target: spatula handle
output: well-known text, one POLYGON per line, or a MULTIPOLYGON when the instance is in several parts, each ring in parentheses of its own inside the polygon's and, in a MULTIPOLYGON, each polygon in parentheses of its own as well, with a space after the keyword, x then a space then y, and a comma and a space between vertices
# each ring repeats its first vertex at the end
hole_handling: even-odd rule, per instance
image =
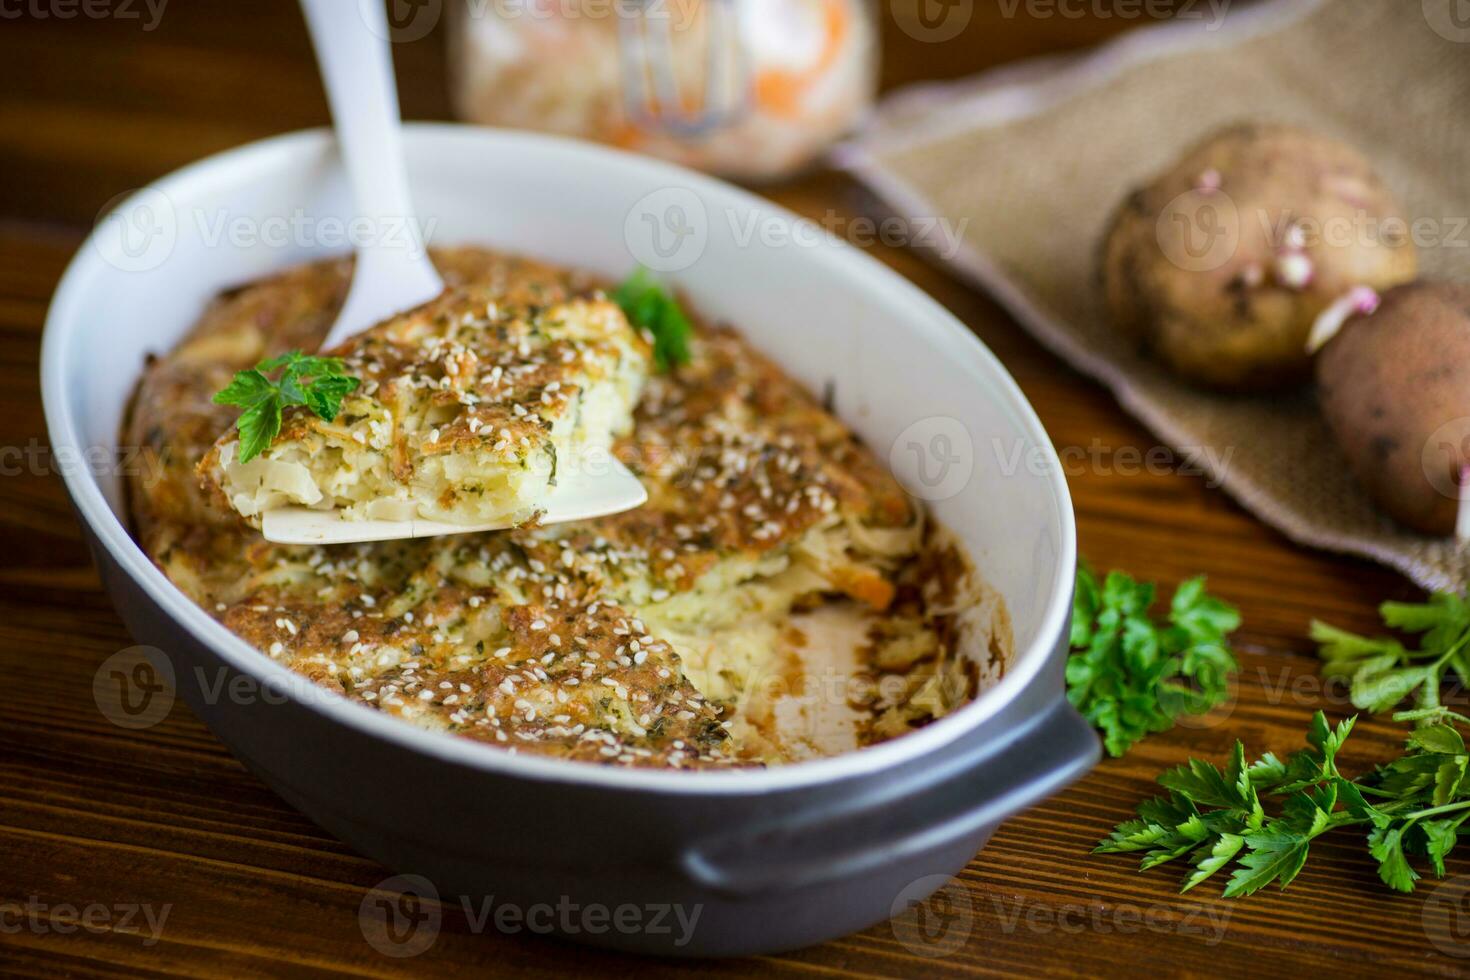
POLYGON ((364 218, 366 233, 358 244, 358 262, 347 300, 323 347, 329 347, 387 317, 427 301, 442 291, 442 283, 427 255, 414 216, 403 153, 398 102, 392 66, 387 17, 382 3, 353 3, 340 0, 300 0, 318 59, 359 220, 364 218))

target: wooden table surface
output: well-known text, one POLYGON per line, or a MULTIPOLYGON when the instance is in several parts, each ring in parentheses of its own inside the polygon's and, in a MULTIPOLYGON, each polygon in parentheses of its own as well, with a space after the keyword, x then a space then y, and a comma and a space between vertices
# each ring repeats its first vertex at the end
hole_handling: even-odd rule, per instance
MULTIPOLYGON (((245 771, 184 706, 140 733, 115 727, 98 711, 91 688, 99 663, 132 643, 101 588, 46 448, 36 369, 44 314, 60 272, 106 201, 199 157, 277 132, 326 123, 328 117, 304 31, 291 0, 167 4, 157 22, 144 3, 104 2, 84 9, 56 0, 0 5, 0 508, 4 555, 0 571, 0 974, 265 974, 333 972, 446 975, 465 969, 555 976, 578 970, 621 975, 682 972, 690 967, 603 954, 536 938, 478 933, 451 907, 434 947, 411 960, 387 959, 363 941, 358 904, 387 872, 316 829, 245 771), (91 909, 93 928, 69 928, 69 908, 91 909), (140 913, 168 914, 156 943, 140 913)), ((1470 953, 1453 892, 1392 895, 1380 886, 1359 837, 1343 834, 1314 847, 1311 863, 1291 889, 1229 903, 1209 886, 1179 897, 1174 873, 1136 874, 1131 859, 1088 855, 1089 847, 1151 790, 1153 776, 1192 753, 1219 759, 1238 736, 1254 751, 1295 749, 1313 708, 1347 714, 1342 697, 1321 689, 1305 631, 1312 616, 1370 630, 1377 601, 1418 595, 1405 581, 1375 566, 1296 548, 1195 476, 1131 469, 1128 461, 1157 443, 1103 391, 1053 359, 986 298, 907 251, 877 247, 874 253, 936 297, 986 341, 1021 383, 1059 448, 1078 447, 1087 462, 1069 467, 1084 553, 1099 567, 1122 567, 1168 586, 1198 571, 1243 612, 1239 697, 1219 718, 1148 739, 1123 760, 1107 760, 1077 786, 1007 823, 950 890, 951 913, 968 903, 965 942, 941 957, 887 924, 818 948, 757 960, 698 964, 704 973, 913 975, 978 973, 1302 975, 1404 969, 1451 975, 1464 961, 1441 953, 1470 953)), ((1118 17, 1006 16, 981 3, 967 31, 950 42, 919 44, 886 19, 885 85, 961 75, 1030 55, 1084 47, 1138 22, 1118 17)), ((395 49, 406 116, 447 118, 441 31, 395 49)), ((806 215, 882 214, 871 198, 846 178, 820 172, 764 192, 806 215)), ((1359 725, 1348 759, 1365 767, 1393 752, 1397 726, 1373 720, 1359 725)))

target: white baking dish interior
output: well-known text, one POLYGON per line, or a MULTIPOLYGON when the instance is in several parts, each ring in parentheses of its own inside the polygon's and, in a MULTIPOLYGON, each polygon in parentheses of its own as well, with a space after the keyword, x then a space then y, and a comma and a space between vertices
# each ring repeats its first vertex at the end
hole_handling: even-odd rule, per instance
MULTIPOLYGON (((667 205, 698 200, 707 236, 698 260, 666 274, 708 318, 731 323, 815 392, 831 391, 836 413, 911 485, 934 460, 908 445, 889 453, 899 435, 925 418, 957 421, 927 423, 910 442, 962 427, 969 450, 955 437, 936 448, 972 458, 973 473, 960 492, 930 503, 933 513, 958 535, 989 582, 1001 592, 1012 616, 1017 656, 1004 682, 977 703, 929 728, 856 756, 801 764, 777 779, 804 779, 796 770, 887 764, 971 726, 1035 674, 1066 618, 1075 556, 1071 509, 1058 463, 1032 410, 993 356, 939 305, 893 272, 851 247, 793 234, 790 213, 727 185, 657 162, 553 138, 441 125, 413 125, 405 141, 416 207, 433 244, 483 244, 621 278, 636 264, 627 236, 638 234, 643 211, 668 216, 667 205)), ((322 219, 350 217, 346 187, 328 134, 317 131, 284 136, 203 161, 163 180, 115 219, 133 222, 133 255, 118 252, 118 234, 96 235, 67 274, 48 322, 43 369, 48 419, 59 453, 114 449, 124 406, 147 353, 169 349, 219 291, 304 261, 346 251, 322 219)), ((72 495, 103 541, 154 592, 173 589, 125 536, 121 482, 111 466, 67 466, 72 495)), ((241 656, 251 656, 198 610, 187 610, 171 600, 188 629, 241 656)), ((645 780, 676 774, 613 772, 605 777, 645 780)), ((465 744, 439 750, 485 754, 493 749, 465 744)), ((257 655, 256 674, 280 669, 257 655)))

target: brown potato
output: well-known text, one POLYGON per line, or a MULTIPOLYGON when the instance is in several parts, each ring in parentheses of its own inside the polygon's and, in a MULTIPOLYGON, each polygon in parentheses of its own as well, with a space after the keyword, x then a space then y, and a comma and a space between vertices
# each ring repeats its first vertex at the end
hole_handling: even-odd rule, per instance
POLYGON ((1446 535, 1455 532, 1460 474, 1470 462, 1470 284, 1417 282, 1387 291, 1376 312, 1349 320, 1318 355, 1316 369, 1322 410, 1357 477, 1383 509, 1405 525, 1429 534, 1446 535))
POLYGON ((1261 389, 1304 380, 1311 374, 1306 342, 1317 315, 1356 285, 1382 289, 1414 279, 1417 261, 1402 210, 1359 152, 1339 142, 1282 125, 1240 125, 1221 131, 1188 153, 1171 171, 1130 196, 1115 215, 1103 246, 1100 265, 1106 306, 1117 329, 1133 337, 1183 377, 1203 385, 1229 390, 1261 389))

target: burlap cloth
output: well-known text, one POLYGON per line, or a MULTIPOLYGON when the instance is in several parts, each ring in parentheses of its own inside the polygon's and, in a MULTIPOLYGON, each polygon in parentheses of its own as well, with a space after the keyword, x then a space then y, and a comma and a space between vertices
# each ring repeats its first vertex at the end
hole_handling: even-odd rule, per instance
POLYGON ((937 256, 994 294, 1037 337, 1078 369, 1108 385, 1122 405, 1263 520, 1305 545, 1369 557, 1401 570, 1426 588, 1464 588, 1470 576, 1470 549, 1408 532, 1380 513, 1348 472, 1308 389, 1287 395, 1234 397, 1206 394, 1177 382, 1115 335, 1105 321, 1095 274, 1095 251, 1113 209, 1127 192, 1169 166, 1182 151, 1218 126, 1241 119, 1301 124, 1352 143, 1368 155, 1406 207, 1407 217, 1433 217, 1441 245, 1420 248, 1423 277, 1470 279, 1470 234, 1456 218, 1470 215, 1470 26, 1445 19, 1451 0, 1283 0, 1248 6, 1233 4, 1212 31, 1200 20, 1140 29, 1083 58, 1025 63, 965 82, 908 89, 887 99, 870 127, 836 153, 836 162, 862 179, 901 216, 966 223, 955 241, 931 243, 937 256))

